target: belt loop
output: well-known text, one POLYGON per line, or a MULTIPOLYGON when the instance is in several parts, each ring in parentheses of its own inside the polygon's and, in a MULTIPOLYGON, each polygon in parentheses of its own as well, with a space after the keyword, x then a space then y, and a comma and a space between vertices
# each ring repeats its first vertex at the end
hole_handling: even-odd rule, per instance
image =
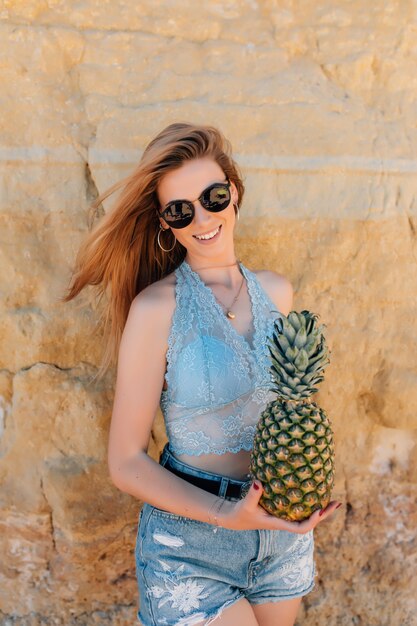
POLYGON ((221 497, 225 497, 225 496, 229 482, 229 479, 227 478, 222 477, 218 495, 221 497))

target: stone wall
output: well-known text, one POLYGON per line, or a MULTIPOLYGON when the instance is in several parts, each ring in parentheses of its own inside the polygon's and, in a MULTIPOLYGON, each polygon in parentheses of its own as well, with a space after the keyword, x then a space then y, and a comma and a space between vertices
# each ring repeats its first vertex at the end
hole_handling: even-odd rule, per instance
MULTIPOLYGON (((0 535, 1 624, 134 624, 138 601, 133 556, 139 501, 117 490, 109 480, 106 458, 107 435, 112 406, 114 370, 99 384, 90 382, 100 362, 104 340, 96 330, 97 316, 91 291, 66 306, 58 302, 69 280, 69 268, 87 228, 86 207, 95 196, 132 170, 148 140, 170 122, 184 120, 216 124, 229 137, 245 177, 246 193, 236 234, 237 255, 251 268, 270 268, 289 276, 296 290, 294 308, 316 310, 327 325, 331 362, 317 400, 333 419, 337 458, 335 497, 346 503, 333 518, 316 528, 317 587, 304 601, 296 624, 307 626, 409 626, 417 624, 416 480, 417 476, 416 260, 417 34, 416 3, 408 0, 257 0, 232 0, 228 2, 59 0, 3 0, 0 11, 2 108, 1 139, 2 196, 0 266, 1 277, 0 466, 1 500, 0 535)), ((156 419, 150 453, 156 459, 166 439, 160 413, 156 419)))

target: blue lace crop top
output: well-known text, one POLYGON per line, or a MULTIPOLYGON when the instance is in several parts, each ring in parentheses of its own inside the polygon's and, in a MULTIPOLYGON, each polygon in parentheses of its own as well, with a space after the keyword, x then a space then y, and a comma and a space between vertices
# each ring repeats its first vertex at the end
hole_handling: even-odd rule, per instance
POLYGON ((246 281, 252 308, 254 333, 252 345, 231 325, 211 290, 185 260, 175 270, 176 283, 175 288, 176 307, 174 311, 168 340, 166 381, 168 388, 162 390, 160 404, 165 423, 170 448, 174 453, 191 455, 218 454, 252 449, 256 425, 261 412, 275 395, 271 390, 270 356, 267 347, 267 335, 272 334, 274 320, 282 315, 261 286, 255 274, 240 262, 240 268, 246 281))

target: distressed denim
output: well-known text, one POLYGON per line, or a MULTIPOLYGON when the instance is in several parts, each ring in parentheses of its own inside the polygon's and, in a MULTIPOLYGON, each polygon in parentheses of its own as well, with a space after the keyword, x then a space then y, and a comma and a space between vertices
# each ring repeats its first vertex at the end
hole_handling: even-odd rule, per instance
MULTIPOLYGON (((146 503, 140 510, 135 549, 135 562, 140 602, 140 606, 137 616, 144 626, 166 625, 191 626, 202 623, 207 626, 227 607, 244 597, 252 604, 281 601, 305 595, 314 589, 316 573, 313 530, 305 534, 298 534, 282 530, 230 530, 169 512, 146 503)), ((180 470, 205 478, 221 477, 221 475, 203 471, 180 462, 176 458, 175 463, 180 470)), ((169 453, 166 448, 159 463, 163 464, 169 453)))

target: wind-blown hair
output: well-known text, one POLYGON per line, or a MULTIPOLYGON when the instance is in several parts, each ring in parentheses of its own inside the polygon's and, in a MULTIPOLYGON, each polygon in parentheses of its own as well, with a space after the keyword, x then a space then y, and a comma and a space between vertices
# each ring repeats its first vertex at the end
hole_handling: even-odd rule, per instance
MULTIPOLYGON (((120 341, 132 301, 137 294, 150 284, 166 276, 178 267, 186 255, 186 249, 178 240, 171 251, 165 253, 156 242, 161 223, 158 218, 159 204, 157 194, 158 184, 165 174, 180 167, 184 162, 206 156, 216 161, 226 175, 237 187, 239 208, 245 191, 239 167, 232 158, 231 144, 218 129, 210 125, 201 125, 179 122, 168 125, 148 143, 136 168, 130 175, 121 180, 99 195, 89 208, 90 217, 103 211, 102 202, 117 190, 121 191, 112 209, 103 215, 94 228, 90 225, 90 231, 81 244, 76 257, 69 286, 62 302, 73 300, 88 284, 96 287, 99 302, 106 294, 103 313, 100 319, 104 326, 105 348, 98 377, 102 378, 109 366, 116 363, 120 341)), ((160 234, 161 245, 169 250, 173 245, 172 231, 160 234)))

